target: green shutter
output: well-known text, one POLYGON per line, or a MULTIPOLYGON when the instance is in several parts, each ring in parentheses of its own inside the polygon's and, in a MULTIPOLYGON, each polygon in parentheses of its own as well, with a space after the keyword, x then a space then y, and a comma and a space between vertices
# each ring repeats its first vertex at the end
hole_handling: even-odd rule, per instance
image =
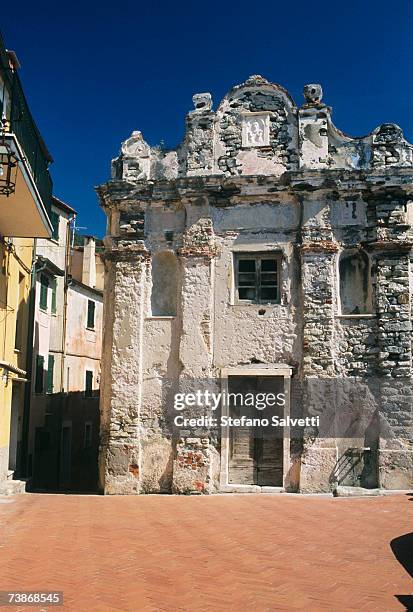
POLYGON ((57 241, 58 241, 59 237, 59 222, 60 218, 58 213, 52 211, 50 214, 50 220, 53 228, 52 233, 52 238, 57 241))
POLYGON ((39 355, 36 356, 35 381, 35 392, 38 393, 43 393, 44 367, 44 357, 39 355))
POLYGON ((91 397, 93 392, 93 371, 86 370, 85 381, 85 396, 87 397, 91 397))
POLYGON ((40 308, 43 310, 47 310, 47 302, 49 282, 48 278, 43 274, 42 274, 40 278, 41 287, 40 292, 40 308))
POLYGON ((95 302, 91 300, 88 300, 87 321, 87 327, 91 329, 94 329, 95 325, 95 302))
POLYGON ((54 355, 49 354, 48 361, 47 380, 46 389, 46 393, 50 393, 49 394, 53 393, 53 389, 54 367, 54 362, 55 358, 54 355))
POLYGON ((52 290, 51 299, 51 311, 54 315, 56 312, 56 308, 57 310, 56 303, 57 281, 57 278, 53 278, 51 284, 51 292, 52 290))

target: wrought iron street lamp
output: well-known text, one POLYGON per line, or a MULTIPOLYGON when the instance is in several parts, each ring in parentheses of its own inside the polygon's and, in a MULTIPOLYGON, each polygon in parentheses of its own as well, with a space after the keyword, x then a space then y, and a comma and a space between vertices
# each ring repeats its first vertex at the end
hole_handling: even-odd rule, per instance
POLYGON ((5 139, 4 134, 1 134, 0 139, 0 195, 8 196, 14 193, 16 184, 17 170, 18 159, 5 139))

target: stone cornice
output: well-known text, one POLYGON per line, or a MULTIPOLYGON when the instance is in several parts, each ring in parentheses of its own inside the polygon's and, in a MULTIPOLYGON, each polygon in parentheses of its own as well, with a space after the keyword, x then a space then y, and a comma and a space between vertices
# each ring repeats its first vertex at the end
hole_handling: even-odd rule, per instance
POLYGON ((151 254, 149 250, 141 243, 129 243, 126 245, 119 244, 106 251, 103 255, 103 259, 106 261, 127 262, 132 262, 143 261, 149 259, 151 254))
POLYGON ((96 188, 102 208, 117 207, 122 204, 134 205, 157 201, 179 201, 184 198, 198 198, 201 194, 209 196, 211 204, 217 206, 232 205, 232 199, 249 199, 256 197, 275 197, 279 194, 297 197, 320 192, 328 196, 329 192, 336 197, 342 194, 361 193, 366 199, 370 197, 379 197, 383 191, 391 191, 403 197, 413 195, 413 168, 392 167, 391 171, 339 170, 328 169, 293 171, 288 171, 278 177, 257 175, 229 177, 217 174, 201 176, 183 177, 169 180, 128 182, 119 180, 110 181, 96 188))

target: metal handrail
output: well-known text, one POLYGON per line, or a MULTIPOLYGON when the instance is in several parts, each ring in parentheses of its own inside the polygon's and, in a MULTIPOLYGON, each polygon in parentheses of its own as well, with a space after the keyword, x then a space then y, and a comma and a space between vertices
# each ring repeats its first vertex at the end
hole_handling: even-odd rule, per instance
POLYGON ((10 109, 6 130, 15 134, 23 150, 28 165, 44 205, 49 214, 51 210, 52 192, 53 188, 52 181, 48 168, 50 162, 53 161, 42 138, 30 111, 17 71, 11 69, 7 52, 0 32, 0 73, 8 89, 10 97, 10 109))

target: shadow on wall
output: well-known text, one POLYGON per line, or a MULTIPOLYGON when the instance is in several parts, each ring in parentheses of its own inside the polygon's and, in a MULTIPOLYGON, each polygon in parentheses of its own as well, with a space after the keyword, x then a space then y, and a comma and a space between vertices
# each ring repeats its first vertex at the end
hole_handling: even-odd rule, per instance
MULTIPOLYGON (((413 577, 413 532, 406 534, 392 540, 390 544, 392 551, 396 558, 403 566, 406 571, 413 577)), ((404 607, 405 606, 406 610, 413 610, 413 595, 394 595, 404 607)))
POLYGON ((334 485, 360 487, 373 489, 378 487, 378 462, 377 449, 373 448, 367 450, 362 447, 349 447, 339 457, 329 479, 330 483, 334 485))
POLYGON ((98 460, 100 417, 99 408, 99 393, 94 391, 92 396, 86 397, 84 392, 49 394, 44 427, 36 427, 34 450, 32 476, 30 483, 30 491, 96 492, 98 488, 98 460))

